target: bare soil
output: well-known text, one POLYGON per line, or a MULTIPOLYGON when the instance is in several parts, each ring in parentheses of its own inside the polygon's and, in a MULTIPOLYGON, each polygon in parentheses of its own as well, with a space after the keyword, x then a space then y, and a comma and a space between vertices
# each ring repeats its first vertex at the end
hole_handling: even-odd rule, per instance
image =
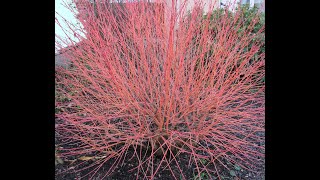
MULTIPOLYGON (((97 173, 93 176, 92 180, 128 180, 135 179, 142 180, 143 178, 141 173, 137 176, 137 170, 129 171, 138 165, 138 161, 136 158, 132 158, 129 162, 129 160, 124 161, 122 167, 121 164, 115 169, 111 175, 104 177, 109 169, 115 161, 115 159, 112 159, 105 163, 98 169, 97 173)), ((91 165, 94 161, 93 160, 83 161, 81 162, 82 164, 78 166, 70 160, 73 159, 80 159, 76 156, 72 157, 71 155, 68 159, 61 157, 63 164, 57 164, 55 171, 55 180, 69 180, 90 179, 91 175, 85 176, 93 170, 97 166, 80 171, 76 170, 87 167, 91 165)), ((232 173, 221 166, 217 166, 221 180, 264 180, 264 167, 261 168, 261 172, 257 173, 248 172, 244 169, 234 168, 232 173)), ((197 172, 195 164, 188 166, 189 158, 187 154, 180 154, 177 158, 181 169, 186 179, 191 180, 201 180, 193 175, 197 172)), ((166 168, 158 173, 154 180, 173 180, 175 179, 172 174, 168 168, 166 168)), ((182 179, 181 174, 177 166, 172 165, 171 168, 175 175, 176 179, 182 179)), ((129 149, 126 157, 132 157, 133 153, 134 153, 133 149, 129 149)), ((159 156, 155 161, 155 166, 157 167, 161 160, 159 156)), ((204 174, 202 180, 209 180, 210 179, 208 175, 204 174)), ((213 180, 218 179, 217 174, 211 174, 213 180)), ((59 138, 56 137, 56 143, 59 142, 59 138)), ((88 156, 94 156, 94 154, 88 154, 88 156)), ((163 163, 160 167, 164 167, 163 163)))

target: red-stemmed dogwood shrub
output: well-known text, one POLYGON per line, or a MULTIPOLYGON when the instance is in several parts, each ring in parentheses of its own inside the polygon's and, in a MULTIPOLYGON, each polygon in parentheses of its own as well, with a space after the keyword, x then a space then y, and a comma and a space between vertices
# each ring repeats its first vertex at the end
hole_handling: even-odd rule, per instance
POLYGON ((91 153, 95 154, 96 159, 83 168, 82 161, 78 162, 79 171, 92 168, 86 177, 94 177, 99 169, 108 162, 112 162, 105 171, 102 179, 109 175, 124 162, 134 159, 139 163, 136 167, 132 167, 132 171, 136 171, 136 179, 152 179, 164 169, 171 171, 173 179, 187 179, 178 158, 183 154, 188 156, 188 166, 193 167, 196 175, 206 172, 210 178, 220 177, 221 169, 230 170, 236 165, 249 171, 257 171, 258 167, 264 163, 264 93, 265 89, 264 80, 265 53, 257 53, 264 44, 264 41, 254 41, 264 30, 264 26, 256 33, 251 32, 260 17, 258 13, 244 28, 245 21, 239 9, 230 14, 226 13, 218 18, 211 16, 216 3, 206 4, 200 1, 182 1, 178 4, 175 0, 146 2, 109 3, 102 1, 75 0, 78 12, 74 12, 84 28, 76 30, 70 22, 66 31, 73 32, 74 36, 79 39, 79 43, 57 37, 56 47, 60 48, 67 43, 71 48, 65 55, 70 62, 70 68, 56 67, 56 79, 57 91, 61 92, 73 102, 69 109, 57 114, 56 131, 61 137, 64 148, 59 152, 60 157, 85 156, 91 153), (173 167, 177 168, 180 177, 173 171, 173 167), (128 151, 133 152, 131 157, 126 155, 128 151), (158 164, 154 163, 158 158, 158 164))

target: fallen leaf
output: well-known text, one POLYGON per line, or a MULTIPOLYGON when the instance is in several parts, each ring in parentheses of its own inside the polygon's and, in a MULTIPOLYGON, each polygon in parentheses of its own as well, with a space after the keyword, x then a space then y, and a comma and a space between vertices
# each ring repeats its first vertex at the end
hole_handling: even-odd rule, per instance
POLYGON ((97 159, 102 159, 107 157, 108 156, 103 156, 99 157, 100 156, 94 158, 97 159))
POLYGON ((94 157, 83 156, 77 159, 81 160, 86 161, 93 159, 94 157))
POLYGON ((241 170, 241 167, 237 165, 234 166, 234 167, 237 171, 241 170))
POLYGON ((230 173, 231 176, 236 176, 236 175, 235 171, 231 170, 230 173))
POLYGON ((64 163, 62 159, 58 157, 56 157, 56 164, 63 164, 64 163))

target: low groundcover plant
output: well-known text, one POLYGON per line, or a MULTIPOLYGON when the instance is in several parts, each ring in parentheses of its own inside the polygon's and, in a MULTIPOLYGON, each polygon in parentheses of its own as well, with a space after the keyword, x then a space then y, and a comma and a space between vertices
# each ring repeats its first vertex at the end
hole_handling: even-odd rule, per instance
MULTIPOLYGON (((223 13, 216 17, 214 13, 215 3, 205 5, 203 1, 194 1, 193 8, 188 8, 191 1, 182 1, 179 5, 174 1, 168 1, 113 3, 97 1, 74 0, 77 11, 73 11, 77 16, 83 27, 76 31, 72 23, 65 30, 73 33, 80 42, 76 44, 72 41, 57 36, 56 47, 61 48, 67 44, 70 48, 63 55, 70 60, 70 67, 56 67, 56 90, 72 103, 67 110, 56 112, 56 131, 61 137, 60 145, 64 144, 64 149, 58 149, 60 159, 73 156, 85 158, 92 152, 95 156, 95 160, 84 168, 92 168, 86 176, 91 178, 97 175, 98 169, 108 162, 112 162, 101 179, 106 177, 124 162, 135 159, 139 164, 131 169, 136 172, 136 179, 152 179, 164 169, 168 169, 172 174, 172 179, 187 179, 178 159, 180 155, 188 155, 188 166, 193 166, 195 174, 200 178, 205 173, 209 178, 220 177, 220 169, 231 170, 234 164, 249 171, 257 171, 264 162, 264 93, 265 89, 264 78, 265 53, 260 50, 264 47, 264 41, 255 41, 264 31, 264 25, 252 32, 260 17, 258 12, 247 22, 239 7, 231 13, 223 13), (177 167, 179 172, 174 172, 171 167, 177 167), (128 151, 133 151, 132 156, 127 155, 128 151), (158 158, 158 165, 154 164, 158 158)), ((75 167, 80 166, 84 161, 75 162, 75 167)))

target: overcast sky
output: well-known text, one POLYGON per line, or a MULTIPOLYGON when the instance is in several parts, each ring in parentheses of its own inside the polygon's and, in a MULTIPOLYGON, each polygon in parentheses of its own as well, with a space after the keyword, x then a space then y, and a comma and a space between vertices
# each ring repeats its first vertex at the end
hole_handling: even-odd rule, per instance
MULTIPOLYGON (((75 24, 77 21, 75 17, 73 16, 72 12, 65 7, 64 8, 63 1, 70 2, 72 1, 68 0, 55 0, 55 11, 65 18, 66 19, 71 22, 75 24)), ((65 37, 67 37, 66 36, 62 30, 59 26, 60 25, 55 24, 55 33, 60 36, 65 37)), ((66 26, 58 15, 55 15, 55 16, 59 21, 62 25, 64 29, 67 29, 67 26, 66 26)))

